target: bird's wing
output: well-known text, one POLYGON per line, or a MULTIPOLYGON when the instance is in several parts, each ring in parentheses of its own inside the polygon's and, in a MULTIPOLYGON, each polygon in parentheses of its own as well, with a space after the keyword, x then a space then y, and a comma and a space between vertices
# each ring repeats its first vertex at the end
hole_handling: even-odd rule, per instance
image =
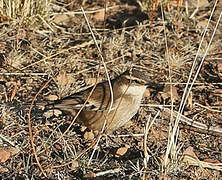
POLYGON ((50 104, 46 105, 46 109, 60 109, 65 111, 66 110, 70 109, 74 110, 78 110, 82 108, 84 108, 84 110, 91 111, 100 111, 104 110, 104 109, 99 101, 94 99, 95 98, 88 98, 88 99, 81 96, 69 96, 60 100, 58 100, 50 104))
POLYGON ((69 96, 67 97, 56 101, 51 104, 48 105, 49 108, 57 108, 62 110, 69 109, 77 110, 82 108, 84 106, 85 109, 93 109, 95 108, 94 104, 91 103, 87 101, 81 97, 75 96, 69 96))
POLYGON ((91 92, 92 88, 87 89, 84 91, 77 93, 71 95, 64 98, 60 100, 55 101, 55 102, 49 105, 52 105, 47 107, 53 108, 57 108, 63 110, 78 110, 82 108, 87 111, 102 111, 106 110, 110 103, 110 93, 108 88, 102 84, 98 84, 92 93, 91 92))

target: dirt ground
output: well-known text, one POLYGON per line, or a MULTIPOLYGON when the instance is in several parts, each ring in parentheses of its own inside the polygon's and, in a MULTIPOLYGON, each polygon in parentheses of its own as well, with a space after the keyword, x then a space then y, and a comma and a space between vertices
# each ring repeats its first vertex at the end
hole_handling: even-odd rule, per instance
POLYGON ((222 24, 221 19, 222 3, 214 0, 199 0, 199 4, 194 0, 189 1, 127 0, 78 0, 74 1, 68 0, 45 0, 33 1, 19 0, 13 1, 3 0, 0 6, 0 173, 1 179, 14 179, 18 180, 27 179, 221 179, 222 175, 222 39, 222 24), (149 78, 153 85, 148 87, 138 112, 129 123, 108 136, 104 135, 98 140, 98 135, 81 125, 72 121, 73 117, 60 111, 45 111, 43 104, 70 95, 94 84, 98 81, 106 81, 106 73, 104 63, 108 70, 111 80, 129 68, 137 68, 144 72, 149 78), (178 125, 174 117, 180 109, 183 93, 187 94, 187 87, 191 88, 178 125), (98 71, 101 75, 97 79, 98 71), (102 64, 101 55, 104 60, 102 64))

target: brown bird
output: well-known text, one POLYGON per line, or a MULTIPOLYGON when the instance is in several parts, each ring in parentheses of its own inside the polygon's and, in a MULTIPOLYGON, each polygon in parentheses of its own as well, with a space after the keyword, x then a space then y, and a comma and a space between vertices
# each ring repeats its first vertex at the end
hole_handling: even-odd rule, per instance
POLYGON ((51 104, 46 105, 46 109, 58 109, 68 113, 75 117, 79 110, 82 108, 80 113, 77 118, 77 121, 83 123, 87 127, 92 130, 96 130, 101 131, 104 127, 104 133, 111 133, 129 121, 137 112, 140 106, 141 100, 146 89, 146 85, 148 80, 144 73, 137 70, 130 70, 132 71, 127 71, 120 75, 116 78, 111 81, 112 88, 113 94, 113 102, 111 105, 111 99, 110 87, 108 81, 102 82, 97 84, 90 97, 89 96, 91 91, 93 87, 87 89, 77 93, 71 95, 60 100, 57 100, 51 104), (85 103, 84 109, 83 107, 84 103, 85 103))

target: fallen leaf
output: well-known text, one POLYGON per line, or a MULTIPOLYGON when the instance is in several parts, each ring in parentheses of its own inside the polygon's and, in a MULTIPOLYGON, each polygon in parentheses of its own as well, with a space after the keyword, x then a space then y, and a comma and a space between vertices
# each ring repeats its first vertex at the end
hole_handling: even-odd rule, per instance
POLYGON ((0 162, 3 163, 5 162, 10 158, 11 154, 11 153, 7 151, 2 148, 0 148, 0 162))
POLYGON ((11 153, 11 156, 15 156, 14 155, 19 153, 21 151, 19 149, 15 147, 9 146, 8 148, 7 146, 7 151, 11 153))
POLYGON ((45 98, 45 99, 50 101, 54 101, 58 99, 58 96, 56 95, 49 95, 43 98, 45 98))
POLYGON ((3 23, 10 21, 11 19, 9 16, 5 15, 0 15, 0 23, 2 23, 5 22, 3 23))
POLYGON ((190 165, 194 165, 198 164, 199 160, 195 153, 194 154, 193 147, 189 146, 183 153, 184 156, 183 161, 185 163, 189 164, 190 165))
POLYGON ((220 64, 217 64, 217 68, 219 72, 222 72, 222 63, 218 63, 220 64))
POLYGON ((207 25, 208 21, 209 20, 205 19, 201 21, 200 20, 197 24, 197 27, 201 29, 205 29, 207 25))
POLYGON ((162 173, 158 176, 160 178, 158 179, 165 180, 169 180, 173 179, 166 174, 162 173))
POLYGON ((64 14, 59 14, 57 15, 53 18, 53 22, 57 24, 63 24, 64 22, 67 23, 68 22, 70 17, 68 15, 64 14))
POLYGON ((222 94, 222 89, 215 89, 217 90, 213 90, 212 92, 218 94, 222 94))
POLYGON ((188 2, 187 0, 189 8, 199 8, 197 9, 207 7, 209 6, 209 4, 208 0, 197 0, 199 1, 195 0, 189 0, 188 2))
POLYGON ((171 97, 171 88, 172 90, 172 101, 174 102, 178 100, 179 100, 179 96, 177 92, 177 88, 175 86, 171 85, 169 85, 167 84, 164 88, 162 93, 161 94, 162 98, 165 100, 171 97))
POLYGON ((187 102, 188 105, 191 109, 193 106, 193 96, 192 92, 190 92, 188 97, 187 102))
POLYGON ((193 150, 194 150, 192 146, 190 146, 186 149, 185 150, 183 153, 183 155, 187 155, 191 156, 196 157, 196 155, 193 150))
POLYGON ((15 85, 13 89, 11 95, 10 100, 11 102, 14 98, 16 94, 18 87, 17 89, 17 85, 15 85))
POLYGON ((7 147, 0 147, 0 162, 3 163, 6 161, 12 156, 16 154, 20 151, 19 149, 14 147, 9 146, 7 147))
POLYGON ((54 146, 55 147, 57 151, 62 151, 62 149, 63 149, 61 144, 57 143, 55 143, 54 146))
POLYGON ((71 164, 71 165, 70 169, 73 171, 76 170, 79 166, 79 165, 78 161, 73 160, 71 164))
POLYGON ((69 77, 65 71, 61 71, 59 74, 59 75, 56 76, 56 80, 58 85, 64 86, 68 84, 69 82, 69 77))
POLYGON ((117 158, 123 156, 125 153, 126 155, 126 153, 128 150, 130 146, 128 145, 127 145, 124 147, 118 148, 115 154, 115 158, 116 156, 117 158))
POLYGON ((105 15, 105 9, 102 10, 94 14, 94 16, 93 16, 96 21, 104 21, 105 15))
POLYGON ((0 166, 0 173, 5 173, 9 171, 7 168, 0 166))
POLYGON ((208 0, 199 0, 199 8, 209 7, 209 4, 208 0))
POLYGON ((52 109, 54 110, 49 110, 46 112, 44 112, 43 116, 47 118, 51 118, 52 116, 56 116, 57 117, 62 114, 62 111, 61 111, 57 109, 52 109))
POLYGON ((151 133, 155 139, 160 140, 166 140, 168 137, 168 132, 161 129, 162 130, 159 129, 157 130, 153 128, 151 128, 151 132, 153 133, 151 133))
POLYGON ((87 140, 93 140, 94 138, 94 133, 91 131, 86 131, 84 134, 84 139, 87 140))
POLYGON ((80 132, 84 132, 87 128, 86 126, 82 125, 80 129, 82 131, 80 132))
POLYGON ((210 118, 214 116, 214 114, 210 112, 209 111, 206 115, 207 118, 210 118))
POLYGON ((150 94, 150 89, 146 89, 145 94, 144 92, 144 97, 150 98, 151 92, 150 94))
POLYGON ((206 168, 215 169, 220 171, 222 170, 221 163, 221 162, 216 161, 215 163, 214 159, 212 163, 212 159, 208 160, 210 159, 205 159, 205 161, 200 161, 196 155, 193 150, 193 147, 189 146, 191 147, 189 147, 185 150, 183 154, 184 154, 183 162, 187 164, 197 166, 202 168, 206 168))
POLYGON ((73 15, 63 14, 59 14, 55 16, 53 20, 53 22, 61 26, 65 26, 69 27, 73 26, 75 21, 73 20, 75 20, 75 16, 73 15))

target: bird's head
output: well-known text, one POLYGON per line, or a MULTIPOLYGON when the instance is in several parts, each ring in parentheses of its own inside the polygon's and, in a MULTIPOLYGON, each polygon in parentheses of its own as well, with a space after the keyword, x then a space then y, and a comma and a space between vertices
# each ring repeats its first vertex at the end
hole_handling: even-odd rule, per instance
POLYGON ((143 86, 148 84, 149 80, 150 81, 147 76, 146 76, 144 72, 136 70, 137 69, 131 69, 133 70, 129 70, 123 73, 122 76, 123 77, 128 80, 130 84, 138 86, 139 85, 143 86))

